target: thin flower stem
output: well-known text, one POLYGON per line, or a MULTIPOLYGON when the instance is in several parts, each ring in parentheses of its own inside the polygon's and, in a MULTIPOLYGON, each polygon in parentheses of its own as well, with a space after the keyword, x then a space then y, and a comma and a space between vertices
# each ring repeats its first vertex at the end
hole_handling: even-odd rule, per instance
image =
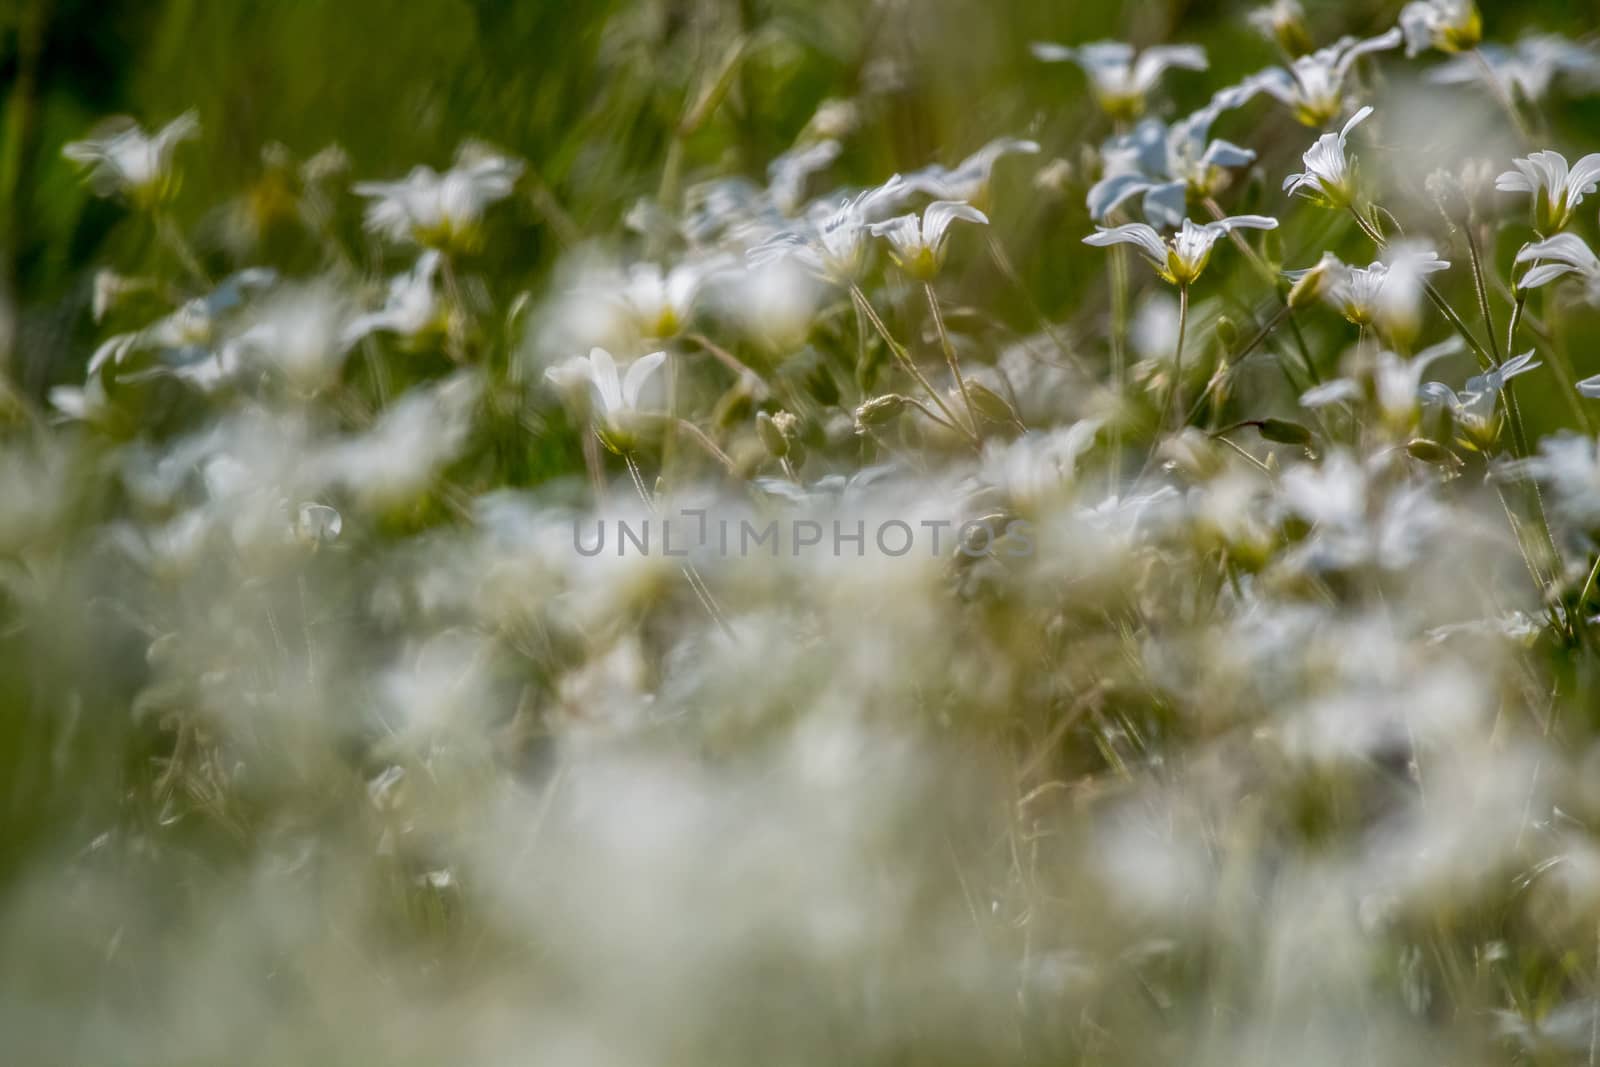
MULTIPOLYGON (((1490 351, 1497 366, 1504 360, 1498 346, 1492 313, 1488 300, 1479 248, 1470 218, 1463 224, 1469 255, 1469 263, 1480 314, 1483 319, 1489 341, 1490 351)), ((1506 355, 1510 354, 1508 348, 1506 355)))
MULTIPOLYGON (((1232 358, 1228 365, 1230 369, 1237 366, 1268 338, 1275 329, 1285 320, 1289 313, 1288 305, 1282 305, 1274 315, 1232 358)), ((1221 380, 1215 377, 1208 385, 1189 412, 1187 421, 1193 421, 1221 380)))
POLYGON ((451 255, 447 253, 441 255, 439 259, 447 297, 452 307, 446 330, 446 351, 454 363, 463 364, 466 360, 464 328, 466 313, 463 291, 456 275, 451 255))
MULTIPOLYGON (((1469 219, 1464 227, 1466 235, 1474 287, 1491 346, 1491 353, 1497 366, 1503 362, 1487 297, 1479 250, 1469 219)), ((1513 382, 1507 379, 1503 385, 1503 393, 1513 433, 1513 441, 1521 456, 1529 455, 1529 444, 1513 382)), ((1553 565, 1559 565, 1560 556, 1549 527, 1540 491, 1536 482, 1530 482, 1536 511, 1552 554, 1553 565)), ((1515 331, 1515 322, 1508 334, 1505 357, 1510 357, 1515 331)), ((1520 310, 1514 309, 1514 318, 1520 314, 1520 310)))
POLYGON ((1068 346, 1035 300, 1031 291, 1018 273, 997 237, 990 232, 987 243, 991 258, 999 271, 1024 299, 1033 315, 1038 319, 1043 330, 1060 353, 1074 368, 1087 376, 1092 377, 1076 352, 1068 346))
POLYGON ((208 288, 213 284, 211 279, 170 212, 162 208, 156 208, 154 219, 158 233, 161 239, 175 255, 184 269, 198 285, 208 288))
MULTIPOLYGON (((1238 230, 1230 229, 1227 235, 1235 246, 1265 280, 1276 287, 1279 280, 1278 275, 1272 269, 1249 244, 1238 230)), ((1205 197, 1202 202, 1215 221, 1221 221, 1228 216, 1213 197, 1205 197)))
MULTIPOLYGON (((1284 311, 1289 313, 1289 320, 1298 354, 1312 383, 1321 385, 1321 379, 1311 358, 1303 336, 1287 305, 1287 296, 1280 287, 1281 278, 1237 230, 1229 230, 1228 236, 1237 249, 1241 252, 1266 282, 1271 285, 1284 307, 1284 311)), ((1206 197, 1202 202, 1215 221, 1221 221, 1227 217, 1225 212, 1213 197, 1206 197)))
POLYGON ((961 426, 948 421, 930 408, 925 404, 914 397, 906 396, 905 401, 931 420, 957 433, 965 433, 965 428, 961 426))
POLYGON ((676 428, 695 441, 713 458, 721 465, 730 476, 738 476, 738 465, 702 430, 691 421, 675 416, 672 422, 676 428))
MULTIPOLYGON (((680 569, 702 607, 713 621, 729 638, 734 635, 708 587, 692 563, 685 560, 680 569)), ((656 513, 656 505, 652 495, 645 483, 636 459, 631 452, 625 452, 623 457, 637 494, 650 513, 656 513)))
POLYGON ((1181 395, 1184 347, 1189 305, 1189 288, 1187 284, 1179 286, 1180 311, 1172 374, 1172 382, 1168 390, 1159 425, 1165 427, 1175 407, 1181 412, 1181 395))
MULTIPOLYGON (((1576 376, 1567 357, 1564 347, 1556 345, 1553 338, 1547 338, 1552 356, 1552 366, 1558 377, 1569 407, 1587 433, 1593 434, 1595 430, 1586 406, 1582 403, 1576 390, 1576 376)), ((1505 352, 1509 355, 1514 352, 1518 330, 1524 319, 1524 313, 1527 300, 1527 292, 1518 291, 1515 298, 1507 336, 1505 352)), ((1539 265, 1537 259, 1530 267, 1539 265)))
POLYGON ((974 447, 979 447, 981 443, 975 434, 965 428, 945 403, 936 389, 916 366, 902 346, 894 339, 858 285, 852 283, 850 289, 857 306, 867 317, 903 368, 914 377, 949 421, 960 429, 974 447))
POLYGON ((1531 144, 1533 140, 1533 134, 1526 121, 1517 108, 1507 88, 1496 74, 1479 48, 1473 48, 1471 54, 1479 68, 1488 87, 1516 126, 1523 140, 1531 144))
MULTIPOLYGON (((1488 351, 1463 320, 1448 303, 1433 284, 1423 278, 1422 287, 1429 300, 1463 338, 1475 354, 1484 370, 1489 370, 1497 365, 1488 351)), ((1389 242, 1360 212, 1352 202, 1348 209, 1364 234, 1380 249, 1385 248, 1389 242)))
POLYGON ((699 333, 688 333, 686 339, 707 352, 734 374, 741 382, 748 381, 753 382, 760 387, 761 393, 757 396, 758 400, 771 392, 760 375, 726 349, 699 333))
MULTIPOLYGON (((1600 575, 1600 555, 1597 555, 1596 560, 1588 575, 1584 585, 1574 605, 1574 609, 1583 617, 1584 607, 1595 587, 1597 579, 1600 575)), ((1583 621, 1588 622, 1585 616, 1583 621)))
POLYGON ((593 434, 584 434, 582 441, 582 453, 596 504, 603 503, 605 498, 605 485, 599 450, 598 437, 593 434))
POLYGON ((975 436, 978 428, 978 417, 943 320, 938 298, 931 282, 924 282, 923 288, 936 329, 944 356, 966 407, 970 430, 975 436))

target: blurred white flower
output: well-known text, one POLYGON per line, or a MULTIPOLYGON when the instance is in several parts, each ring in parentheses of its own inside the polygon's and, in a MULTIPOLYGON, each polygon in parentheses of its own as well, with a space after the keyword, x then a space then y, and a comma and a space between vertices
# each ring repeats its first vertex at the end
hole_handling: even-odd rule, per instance
POLYGON ((226 344, 223 364, 235 370, 246 361, 256 361, 274 370, 295 390, 306 394, 320 391, 336 381, 348 350, 363 336, 366 327, 349 298, 327 285, 312 284, 285 289, 259 308, 252 324, 226 344))
POLYGON ((1488 65, 1494 77, 1503 85, 1512 86, 1526 99, 1539 102, 1549 94, 1555 81, 1560 78, 1569 89, 1590 93, 1600 88, 1600 56, 1593 48, 1553 34, 1533 34, 1522 38, 1510 47, 1486 43, 1477 49, 1477 55, 1457 55, 1430 71, 1426 77, 1435 84, 1454 85, 1480 84, 1483 80, 1483 62, 1488 65))
POLYGON ((107 364, 120 365, 132 354, 143 351, 157 352, 169 372, 181 377, 215 359, 212 347, 218 336, 218 323, 243 306, 253 294, 269 289, 277 280, 277 272, 262 268, 250 268, 230 276, 204 296, 186 301, 172 312, 140 330, 111 337, 101 344, 91 356, 87 368, 88 376, 93 377, 107 364))
POLYGON ((1283 190, 1291 195, 1299 195, 1334 208, 1342 208, 1350 204, 1355 194, 1353 168, 1345 154, 1349 133, 1373 112, 1373 107, 1365 106, 1356 112, 1337 134, 1323 134, 1303 156, 1304 172, 1292 174, 1285 179, 1283 190))
POLYGON ((598 346, 585 357, 575 356, 545 371, 547 380, 569 398, 586 395, 599 400, 596 431, 612 451, 626 452, 631 449, 640 424, 642 394, 650 380, 667 359, 667 352, 660 351, 640 357, 629 366, 625 374, 621 374, 611 354, 598 346))
POLYGON ((1247 16, 1248 23, 1258 32, 1275 43, 1290 57, 1296 57, 1311 51, 1313 45, 1305 19, 1305 12, 1299 0, 1271 0, 1271 2, 1250 11, 1247 16))
POLYGON ((882 185, 863 191, 831 210, 823 208, 800 226, 776 233, 748 252, 751 266, 761 266, 779 258, 792 257, 825 281, 842 285, 854 284, 865 267, 868 248, 869 227, 882 206, 895 200, 901 195, 902 177, 896 174, 882 185))
POLYGON ((905 194, 921 193, 940 201, 964 201, 983 211, 989 206, 990 183, 995 164, 1004 156, 1016 154, 1037 154, 1041 147, 1035 141, 1010 137, 1000 137, 991 141, 952 168, 933 164, 905 175, 902 185, 905 194))
POLYGON ((482 390, 481 380, 472 372, 462 371, 435 383, 413 388, 398 399, 366 432, 337 441, 325 448, 315 470, 321 479, 344 488, 367 510, 382 510, 410 503, 428 489, 445 465, 457 457, 466 443, 482 390))
POLYGON ((842 145, 835 139, 827 138, 816 142, 799 146, 779 156, 768 165, 768 193, 774 205, 785 215, 793 215, 805 202, 805 185, 811 175, 831 165, 842 153, 842 145))
POLYGON ((1163 280, 1179 286, 1187 286, 1197 279, 1209 261, 1216 241, 1236 229, 1275 229, 1278 221, 1269 217, 1249 215, 1230 217, 1200 225, 1184 218, 1180 231, 1166 240, 1150 225, 1135 223, 1110 228, 1098 227, 1096 233, 1084 238, 1084 243, 1099 247, 1121 244, 1132 245, 1142 254, 1163 280))
POLYGON ((353 192, 370 200, 365 219, 367 229, 398 242, 410 242, 448 252, 472 252, 482 243, 481 221, 487 206, 510 195, 523 169, 522 162, 494 154, 464 151, 455 166, 441 174, 428 166, 417 166, 401 181, 355 183, 353 192))
POLYGON ((1421 411, 1421 379, 1427 368, 1435 361, 1462 352, 1464 345, 1460 338, 1454 337, 1426 349, 1409 359, 1388 350, 1379 351, 1366 371, 1369 377, 1343 377, 1332 379, 1305 392, 1300 399, 1302 406, 1314 408, 1336 403, 1357 401, 1366 395, 1372 399, 1385 427, 1396 436, 1408 435, 1415 427, 1421 411))
POLYGON ((1103 41, 1073 47, 1047 42, 1036 42, 1030 47, 1034 57, 1045 62, 1072 62, 1079 66, 1089 78, 1095 95, 1102 108, 1111 116, 1123 119, 1137 118, 1144 111, 1148 94, 1167 69, 1202 71, 1208 68, 1204 49, 1194 45, 1155 46, 1140 50, 1124 42, 1103 41))
POLYGON ((929 280, 936 276, 943 262, 949 228, 954 221, 960 220, 987 225, 989 220, 982 212, 965 203, 941 200, 932 202, 924 209, 920 218, 914 212, 869 226, 869 231, 888 240, 892 249, 891 255, 897 265, 909 275, 920 280, 929 280))
POLYGON ((410 339, 445 331, 446 310, 437 292, 437 278, 441 264, 441 253, 431 249, 422 253, 411 270, 389 280, 383 308, 359 316, 351 323, 350 330, 357 337, 376 332, 389 332, 410 339))
POLYGON ((1091 449, 1101 424, 1097 419, 1078 421, 1067 427, 1046 432, 1028 432, 1009 442, 990 441, 985 443, 978 471, 979 481, 1003 491, 1011 505, 1026 513, 1033 513, 1070 490, 1076 484, 1079 460, 1091 449))
POLYGON ((1600 527, 1600 458, 1597 454, 1597 441, 1592 437, 1563 432, 1550 435, 1539 441, 1537 454, 1515 465, 1514 469, 1523 472, 1548 486, 1555 500, 1555 510, 1565 518, 1586 528, 1600 527))
POLYGON ((1218 97, 1211 104, 1169 127, 1153 117, 1142 120, 1132 132, 1107 142, 1101 152, 1104 165, 1101 179, 1088 191, 1087 204, 1091 218, 1099 223, 1131 197, 1140 195, 1146 220, 1157 226, 1178 228, 1186 216, 1189 194, 1199 198, 1214 196, 1225 188, 1229 180, 1228 169, 1244 166, 1256 159, 1256 153, 1225 140, 1209 138, 1209 127, 1224 108, 1234 106, 1234 97, 1218 97))
POLYGON ((636 325, 641 338, 660 341, 673 338, 687 326, 696 300, 703 286, 716 274, 729 268, 730 260, 723 255, 682 261, 665 270, 655 263, 636 263, 629 266, 620 295, 636 325))
POLYGON ((199 124, 196 112, 190 111, 179 116, 152 136, 130 120, 116 121, 114 129, 101 136, 66 144, 61 151, 67 159, 88 167, 90 184, 99 195, 125 194, 139 206, 149 206, 168 198, 176 189, 176 174, 172 166, 172 156, 177 144, 198 135, 199 124))
POLYGON ((1543 235, 1552 236, 1566 227, 1575 208, 1600 185, 1600 152, 1586 155, 1569 167, 1564 155, 1547 149, 1512 161, 1515 169, 1502 173, 1496 180, 1496 188, 1501 191, 1532 194, 1535 228, 1543 235))
POLYGON ((815 322, 822 293, 821 284, 794 259, 783 258, 719 278, 715 297, 722 312, 730 317, 743 330, 774 354, 788 355, 801 347, 815 322))
POLYGON ((1481 17, 1473 0, 1414 0, 1403 7, 1399 17, 1399 26, 1405 38, 1407 56, 1412 57, 1431 47, 1450 53, 1470 51, 1478 45, 1482 36, 1481 17))
POLYGON ((1286 272, 1287 276, 1314 288, 1320 296, 1337 309, 1352 324, 1363 326, 1375 325, 1388 335, 1404 341, 1414 336, 1420 324, 1421 303, 1424 295, 1422 284, 1426 276, 1449 268, 1450 263, 1440 259, 1435 251, 1422 242, 1399 241, 1387 246, 1383 260, 1362 268, 1347 266, 1330 253, 1325 253, 1317 266, 1308 270, 1286 272))

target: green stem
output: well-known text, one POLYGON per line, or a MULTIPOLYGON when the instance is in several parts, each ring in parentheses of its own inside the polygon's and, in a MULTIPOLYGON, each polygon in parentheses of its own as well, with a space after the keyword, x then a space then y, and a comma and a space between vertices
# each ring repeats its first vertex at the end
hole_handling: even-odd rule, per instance
POLYGON ((917 367, 903 347, 892 336, 858 285, 852 282, 849 288, 857 307, 865 314, 898 362, 917 381, 948 420, 954 425, 958 426, 974 447, 981 447, 981 443, 977 436, 965 427, 944 402, 938 392, 917 367))
POLYGON ((931 282, 924 282, 923 287, 944 355, 967 410, 971 432, 976 436, 978 425, 978 417, 943 320, 938 299, 931 282))
POLYGON ((1474 48, 1471 53, 1491 91, 1516 126, 1524 142, 1532 144, 1533 134, 1526 121, 1518 110, 1507 88, 1496 75, 1488 62, 1479 49, 1474 48))
POLYGON ((1172 381, 1167 393, 1159 426, 1165 427, 1175 407, 1181 412, 1181 398, 1183 359, 1189 304, 1189 295, 1188 284, 1179 285, 1180 313, 1172 373, 1172 381))

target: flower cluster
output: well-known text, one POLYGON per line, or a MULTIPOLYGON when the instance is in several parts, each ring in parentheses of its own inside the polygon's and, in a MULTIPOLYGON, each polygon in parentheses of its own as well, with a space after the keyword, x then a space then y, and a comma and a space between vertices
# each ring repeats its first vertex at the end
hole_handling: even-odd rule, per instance
MULTIPOLYGON (((1029 79, 926 131, 914 102, 943 13, 868 20, 858 59, 789 76, 847 30, 787 40, 802 12, 673 10, 670 33, 727 45, 701 92, 652 89, 635 122, 686 96, 688 109, 646 140, 662 157, 599 196, 595 161, 470 140, 419 165, 300 165, 275 149, 288 236, 227 228, 182 179, 191 156, 228 133, 185 113, 152 135, 123 120, 63 148, 135 256, 85 280, 80 352, 69 373, 0 387, 0 856, 16 878, 0 898, 0 1018, 17 1062, 396 1062, 751 1063, 1593 1062, 1600 977, 1600 407, 1594 202, 1600 155, 1552 138, 1551 98, 1600 87, 1591 49, 1548 33, 1494 46, 1472 0, 1416 0, 1362 37, 1327 34, 1292 0, 1251 13, 1233 78, 1204 95, 1209 57, 1197 43, 1039 43, 1002 58, 1029 79), (1435 94, 1470 82, 1470 127, 1435 94), (782 143, 761 106, 784 95, 782 143)), ((603 34, 606 77, 651 84, 676 66, 613 25, 603 34)))

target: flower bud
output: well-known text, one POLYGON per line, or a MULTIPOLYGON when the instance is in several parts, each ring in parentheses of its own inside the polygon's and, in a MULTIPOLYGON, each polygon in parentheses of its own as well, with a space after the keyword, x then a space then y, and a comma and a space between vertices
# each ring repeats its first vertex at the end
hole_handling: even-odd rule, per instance
POLYGON ((885 424, 900 414, 908 404, 907 398, 898 394, 887 394, 866 401, 855 410, 856 433, 863 433, 869 428, 885 424))

